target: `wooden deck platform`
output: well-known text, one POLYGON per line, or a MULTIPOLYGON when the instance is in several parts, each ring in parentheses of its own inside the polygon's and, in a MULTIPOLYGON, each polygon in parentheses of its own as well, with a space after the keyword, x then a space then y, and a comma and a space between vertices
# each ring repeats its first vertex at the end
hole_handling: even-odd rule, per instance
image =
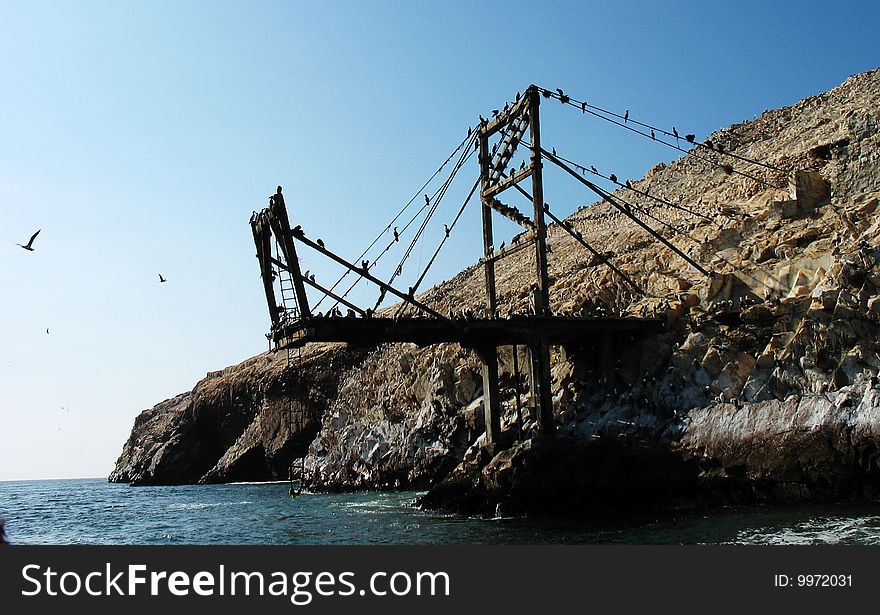
POLYGON ((273 337, 279 348, 300 346, 314 342, 346 342, 353 346, 369 346, 392 342, 408 342, 423 346, 447 342, 473 348, 533 343, 536 338, 545 338, 550 345, 577 345, 598 339, 607 334, 617 337, 623 335, 640 336, 661 333, 664 329, 664 323, 658 319, 619 318, 529 317, 521 316, 507 319, 446 320, 423 318, 387 318, 315 317, 280 328, 273 337))

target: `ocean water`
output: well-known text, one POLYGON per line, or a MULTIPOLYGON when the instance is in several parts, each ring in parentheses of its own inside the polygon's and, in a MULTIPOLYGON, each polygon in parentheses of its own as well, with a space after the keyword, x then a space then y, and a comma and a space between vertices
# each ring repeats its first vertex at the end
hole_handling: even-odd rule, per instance
POLYGON ((410 505, 419 492, 367 492, 343 494, 303 494, 293 499, 288 497, 286 484, 242 484, 159 487, 134 487, 108 483, 103 479, 0 482, 0 516, 6 519, 9 541, 20 544, 534 544, 539 543, 602 544, 684 544, 707 543, 785 544, 880 544, 880 505, 834 505, 786 507, 738 507, 699 512, 635 514, 615 518, 479 519, 424 512, 410 505))

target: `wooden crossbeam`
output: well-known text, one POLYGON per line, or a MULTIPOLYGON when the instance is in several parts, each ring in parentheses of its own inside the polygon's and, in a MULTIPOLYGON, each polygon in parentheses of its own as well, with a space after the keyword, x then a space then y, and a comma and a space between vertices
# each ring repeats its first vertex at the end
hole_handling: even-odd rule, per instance
POLYGON ((509 136, 505 141, 502 149, 496 156, 491 167, 489 177, 489 182, 494 182, 500 180, 503 176, 503 170, 513 156, 528 126, 528 121, 525 116, 516 121, 518 122, 509 136))
POLYGON ((523 96, 520 100, 510 107, 507 112, 500 113, 499 116, 487 122, 481 131, 487 138, 501 129, 502 127, 510 122, 510 118, 521 114, 524 110, 528 109, 528 96, 523 96))
POLYGON ((515 172, 514 174, 499 182, 491 185, 488 188, 481 192, 481 196, 485 199, 489 199, 502 192, 510 187, 531 176, 533 172, 533 168, 531 164, 515 172))
POLYGON ((494 198, 486 201, 487 205, 492 209, 510 220, 526 228, 530 229, 534 228, 534 222, 516 208, 505 204, 494 198))
MULTIPOLYGON (((326 295, 363 316, 366 316, 366 311, 354 304, 349 302, 342 297, 337 295, 328 289, 307 277, 303 276, 302 281, 307 284, 326 295)), ((290 268, 280 261, 274 258, 270 258, 271 262, 280 268, 290 272, 290 268)))
POLYGON ((542 153, 552 162, 561 168, 598 195, 605 201, 623 213, 650 234, 706 276, 712 276, 709 272, 691 257, 675 246, 656 231, 634 215, 629 207, 625 207, 619 203, 608 193, 591 182, 582 177, 576 172, 558 159, 557 157, 542 149, 542 153))
POLYGON ((645 295, 644 291, 632 280, 612 263, 606 256, 595 249, 583 239, 581 233, 577 232, 570 228, 567 222, 561 220, 550 211, 545 202, 545 213, 570 235, 604 264, 626 281, 638 294, 645 295))
POLYGON ((535 233, 528 233, 527 235, 521 238, 517 242, 506 247, 502 250, 494 252, 492 255, 484 257, 480 262, 484 262, 488 260, 497 261, 505 257, 509 256, 526 248, 530 247, 535 238, 535 233))
POLYGON ((291 234, 296 240, 310 247, 345 267, 354 273, 372 282, 384 290, 411 304, 417 308, 437 318, 448 321, 449 319, 430 307, 410 296, 398 290, 375 277, 362 268, 356 266, 316 243, 305 237, 304 233, 300 232, 291 234))

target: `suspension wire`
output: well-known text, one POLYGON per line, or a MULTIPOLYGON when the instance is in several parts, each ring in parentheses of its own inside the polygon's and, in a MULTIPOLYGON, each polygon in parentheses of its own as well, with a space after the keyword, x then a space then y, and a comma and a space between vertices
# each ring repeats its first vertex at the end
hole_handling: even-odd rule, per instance
POLYGON ((651 199, 669 207, 680 210, 705 219, 714 223, 713 218, 702 213, 651 194, 649 192, 638 189, 627 183, 622 183, 617 180, 603 174, 592 166, 587 167, 577 163, 556 153, 557 158, 577 168, 585 173, 589 172, 597 176, 612 182, 621 187, 651 199))
MULTIPOLYGON (((476 132, 469 126, 467 135, 425 183, 415 193, 412 197, 368 246, 356 260, 361 260, 375 245, 381 238, 386 233, 391 229, 393 225, 432 181, 440 174, 443 169, 461 149, 471 141, 476 141, 476 132)), ((346 270, 336 282, 331 286, 330 290, 333 291, 352 270, 346 270)), ((329 295, 324 295, 317 303, 314 307, 316 309, 329 295)))
POLYGON ((415 292, 432 266, 438 254, 449 237, 451 232, 457 223, 473 195, 479 185, 480 179, 478 178, 474 184, 455 217, 452 222, 448 227, 448 232, 445 232, 444 236, 424 270, 413 287, 413 292, 415 292))
MULTIPOLYGON (((543 153, 549 158, 553 158, 571 164, 584 172, 588 171, 596 175, 612 182, 621 187, 652 198, 670 206, 704 218, 714 223, 713 219, 703 214, 658 198, 605 176, 592 168, 587 169, 586 167, 558 155, 555 150, 551 153, 541 148, 543 153)), ((628 208, 634 209, 678 234, 683 235, 698 245, 702 245, 701 241, 689 235, 688 231, 680 227, 671 224, 651 214, 646 206, 627 201, 619 196, 615 199, 628 208)), ((525 192, 526 198, 530 198, 525 192)), ((604 199, 604 195, 598 194, 604 199)), ((591 185, 591 182, 585 182, 591 185)))
POLYGON ((586 179, 580 176, 573 170, 555 156, 541 148, 542 152, 546 158, 567 172, 614 207, 624 213, 640 226, 689 263, 706 276, 712 275, 691 257, 678 248, 632 213, 630 204, 625 205, 621 204, 622 200, 603 189, 586 179))
POLYGON ((730 174, 737 174, 770 187, 779 187, 763 179, 708 158, 695 153, 696 149, 702 147, 716 153, 733 157, 755 165, 759 165, 775 171, 785 173, 783 169, 757 161, 725 151, 719 151, 708 144, 712 142, 693 142, 698 146, 691 150, 683 148, 678 145, 663 140, 628 125, 630 121, 635 124, 646 127, 677 139, 683 138, 681 136, 653 126, 632 120, 618 114, 588 104, 584 101, 578 101, 566 95, 561 95, 542 88, 538 88, 545 96, 555 98, 568 105, 613 124, 681 152, 691 155, 697 159, 719 168, 730 174), (626 120, 624 123, 615 120, 602 114, 602 113, 626 120), (601 112, 592 111, 595 109, 601 112))
MULTIPOLYGON (((686 136, 682 137, 673 127, 673 132, 636 120, 627 114, 622 115, 582 101, 574 99, 567 95, 561 94, 536 86, 547 97, 553 97, 570 106, 580 109, 583 113, 593 109, 599 112, 619 119, 623 119, 625 123, 632 123, 676 139, 676 143, 682 138, 698 147, 703 147, 738 160, 779 172, 786 173, 784 169, 767 163, 736 154, 727 150, 719 149, 709 140, 702 142, 686 136)), ((638 132, 644 136, 651 136, 638 132)))
MULTIPOLYGON (((472 155, 474 151, 462 153, 459 160, 438 192, 432 202, 427 199, 425 207, 431 204, 425 217, 402 258, 399 262, 394 272, 386 283, 390 286, 396 277, 402 273, 403 265, 412 253, 415 246, 421 237, 423 233, 458 172, 472 155)), ((381 292, 373 309, 376 310, 384 299, 386 292, 381 292)))
MULTIPOLYGON (((423 204, 401 229, 400 234, 404 233, 418 218, 425 210, 429 208, 431 202, 436 202, 437 196, 442 188, 442 186, 433 193, 428 203, 423 204)), ((366 268, 369 269, 376 265, 383 256, 388 253, 398 240, 393 238, 379 255, 370 262, 366 268)), ((473 155, 474 151, 468 148, 465 158, 456 162, 451 173, 454 176, 467 160, 473 155)), ((358 276, 343 294, 341 298, 346 298, 350 293, 364 278, 358 276)), ((452 180, 448 179, 444 183, 444 185, 452 180)), ((339 304, 337 302, 333 307, 339 304)))

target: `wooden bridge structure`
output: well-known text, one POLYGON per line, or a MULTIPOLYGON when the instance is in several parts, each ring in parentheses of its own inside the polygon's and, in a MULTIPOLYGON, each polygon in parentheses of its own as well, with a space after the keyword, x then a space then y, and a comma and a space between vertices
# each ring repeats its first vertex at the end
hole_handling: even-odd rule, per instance
MULTIPOLYGON (((542 90, 532 85, 515 102, 490 120, 482 120, 473 136, 473 145, 479 153, 483 251, 481 262, 485 283, 485 308, 480 316, 455 317, 417 299, 413 288, 403 291, 371 274, 367 261, 358 265, 328 249, 322 241, 309 239, 299 225, 292 228, 280 186, 270 200, 268 207, 254 214, 250 220, 272 325, 269 336, 277 349, 290 349, 314 342, 344 342, 361 347, 393 342, 409 342, 422 346, 439 343, 456 343, 476 351, 482 362, 483 401, 487 447, 496 448, 501 440, 501 423, 498 348, 506 346, 526 346, 530 357, 528 368, 534 417, 540 434, 547 435, 554 433, 550 352, 553 345, 598 350, 605 373, 611 379, 614 355, 621 344, 664 330, 659 320, 615 317, 563 317, 552 314, 549 305, 550 281, 547 264, 547 215, 601 262, 615 270, 629 284, 635 285, 566 223, 552 215, 544 202, 542 170, 545 158, 574 174, 554 155, 542 148, 539 115, 542 90), (330 260, 408 305, 421 316, 390 316, 390 312, 372 313, 301 272, 297 246, 305 247, 330 260), (532 250, 532 280, 529 288, 531 309, 528 314, 502 318, 497 306, 495 272, 506 256, 525 249, 532 250), (499 214, 524 228, 520 240, 503 250, 494 249, 493 217, 499 214), (339 311, 316 315, 309 304, 308 287, 346 308, 346 316, 339 311), (528 214, 500 200, 506 191, 516 191, 532 202, 528 214), (520 144, 528 148, 529 162, 518 169, 511 168, 512 159, 520 144), (489 148, 494 136, 498 143, 489 148), (528 130, 528 143, 523 143, 528 130)), ((631 212, 602 191, 604 199, 631 217, 631 212)))

